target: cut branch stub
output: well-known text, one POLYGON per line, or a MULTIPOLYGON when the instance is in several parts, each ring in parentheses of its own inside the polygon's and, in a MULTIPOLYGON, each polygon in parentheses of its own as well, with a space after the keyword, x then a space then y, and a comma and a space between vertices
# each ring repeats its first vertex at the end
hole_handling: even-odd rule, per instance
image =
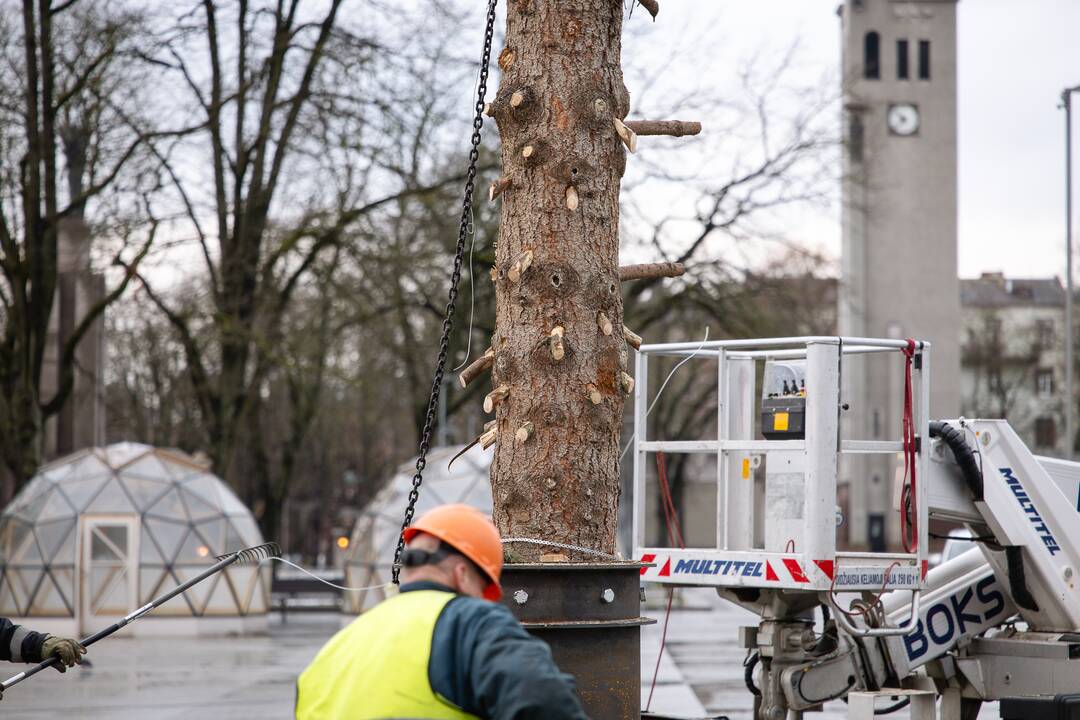
POLYGON ((497 388, 486 395, 483 404, 484 413, 489 413, 493 412, 496 406, 509 395, 509 385, 502 385, 497 388))
POLYGON ((497 428, 493 428, 480 435, 479 439, 479 443, 483 449, 487 449, 497 441, 498 432, 497 428))
POLYGON ((630 395, 633 391, 635 382, 633 377, 625 372, 620 372, 620 386, 625 394, 630 395))
POLYGON ((662 120, 636 120, 625 122, 626 127, 637 135, 644 136, 668 136, 677 137, 697 135, 701 132, 702 127, 700 122, 694 121, 662 120))
POLYGON ((494 419, 484 424, 483 428, 483 432, 487 432, 496 427, 498 421, 494 419))
POLYGON ((490 103, 485 103, 483 112, 485 116, 490 117, 494 117, 494 111, 493 104, 489 102, 490 103))
POLYGON ((489 201, 493 201, 503 193, 508 188, 512 185, 511 177, 503 176, 492 182, 489 188, 489 201))
POLYGON ((611 322, 607 317, 603 311, 597 312, 597 324, 602 333, 607 336, 611 335, 613 330, 613 326, 611 322))
POLYGON ((532 434, 534 430, 533 423, 526 421, 515 433, 515 439, 520 443, 525 443, 532 434))
POLYGON ((511 94, 510 102, 509 103, 511 108, 517 108, 525 102, 526 98, 526 94, 521 91, 516 91, 511 94))
POLYGON ((590 400, 595 406, 602 402, 602 395, 597 387, 592 384, 588 384, 586 389, 590 400))
POLYGON ((617 118, 613 118, 613 122, 617 133, 624 144, 631 153, 636 152, 637 146, 637 134, 629 127, 617 118))
POLYGON ((469 384, 484 372, 490 369, 494 363, 495 352, 492 348, 488 348, 482 356, 468 365, 459 375, 459 382, 462 388, 466 388, 469 384))
POLYGON ((565 192, 565 197, 566 207, 571 211, 576 211, 579 204, 579 197, 576 188, 572 185, 567 185, 565 192))
POLYGON ((498 57, 498 66, 505 74, 514 62, 516 58, 516 53, 508 47, 504 47, 498 57))
POLYGON ((533 252, 531 248, 521 253, 515 260, 507 272, 507 278, 512 282, 518 282, 523 274, 526 272, 531 265, 533 260, 533 252))
POLYGON ((557 326, 551 330, 549 337, 549 347, 553 359, 557 361, 562 360, 565 354, 565 350, 563 342, 564 330, 563 326, 557 326))
POLYGON ((659 12, 659 7, 658 0, 638 0, 639 3, 650 13, 651 17, 655 20, 659 12))
POLYGON ((641 337, 632 331, 624 325, 623 330, 624 338, 628 344, 635 348, 635 350, 639 350, 643 341, 641 337))
POLYGON ((533 158, 536 153, 536 149, 535 146, 530 144, 531 145, 525 145, 522 150, 522 157, 527 160, 533 158))
POLYGON ((685 268, 682 263, 650 263, 636 265, 620 266, 619 271, 620 281, 626 281, 667 277, 677 277, 684 274, 685 268))

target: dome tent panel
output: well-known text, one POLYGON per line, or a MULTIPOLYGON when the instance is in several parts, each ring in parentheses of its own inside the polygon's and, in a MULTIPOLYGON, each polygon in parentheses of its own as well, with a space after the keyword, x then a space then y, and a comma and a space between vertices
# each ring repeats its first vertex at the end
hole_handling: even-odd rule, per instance
POLYGON ((49 493, 45 504, 42 510, 37 517, 37 523, 46 522, 61 519, 75 519, 78 513, 61 488, 57 487, 53 487, 49 493))
POLYGON ((41 568, 12 567, 6 576, 11 582, 11 587, 15 604, 18 609, 18 614, 23 615, 27 614, 33 592, 43 571, 41 568))
POLYGON ((223 555, 231 549, 238 550, 243 546, 227 546, 226 541, 226 530, 228 526, 228 520, 221 515, 208 520, 204 520, 196 525, 197 532, 204 540, 210 551, 211 556, 223 555))
POLYGON ((55 521, 36 524, 33 529, 43 556, 48 563, 74 563, 74 540, 68 542, 76 523, 76 519, 72 517, 55 521))
POLYGON ((171 486, 167 481, 126 474, 119 479, 141 513, 161 499, 171 486))
POLYGON ((140 568, 139 591, 139 601, 144 604, 149 602, 163 591, 162 584, 168 574, 166 566, 162 565, 158 566, 154 565, 142 565, 140 568))
POLYGON ((180 564, 206 566, 213 564, 214 558, 207 540, 201 536, 196 528, 191 528, 182 543, 179 551, 173 561, 174 564, 180 564))
POLYGON ((19 564, 25 562, 28 553, 37 553, 36 541, 33 536, 32 526, 20 519, 14 517, 4 533, 5 557, 7 562, 11 564, 19 564))
POLYGON ((147 516, 143 522, 144 529, 150 533, 166 563, 173 562, 189 529, 188 524, 147 516))
POLYGON ((72 506, 77 512, 81 512, 93 499, 104 485, 109 481, 110 475, 97 473, 92 475, 84 476, 75 472, 64 482, 62 486, 58 486, 65 495, 72 506))
POLYGON ((51 574, 46 573, 42 579, 31 605, 31 609, 34 615, 51 616, 63 616, 71 613, 72 609, 68 598, 62 593, 51 574))
MULTIPOLYGON (((183 593, 193 609, 194 615, 202 615, 212 590, 222 580, 222 574, 218 573, 202 583, 197 584, 183 593)), ((205 570, 205 567, 175 566, 174 573, 180 582, 186 582, 205 570)))
POLYGON ((65 478, 72 473, 74 468, 73 464, 69 464, 57 465, 53 463, 43 467, 41 470, 41 479, 50 484, 54 484, 65 478))
POLYGON ((4 616, 16 616, 20 615, 20 610, 17 605, 14 597, 13 588, 13 581, 11 577, 13 570, 7 570, 0 578, 0 613, 4 616))
POLYGON ((188 519, 186 507, 181 499, 178 488, 175 486, 169 489, 161 498, 148 507, 146 513, 150 516, 172 520, 182 521, 186 522, 188 519))
POLYGON ((218 490, 219 482, 215 482, 215 478, 202 474, 190 477, 181 483, 185 493, 190 493, 214 509, 215 514, 221 514, 222 510, 222 505, 218 490))
POLYGON ((65 600, 70 613, 74 613, 74 605, 76 596, 75 591, 75 572, 74 565, 66 565, 62 566, 53 566, 48 569, 56 586, 62 594, 65 600))
POLYGON ((77 478, 86 478, 112 475, 113 468, 93 451, 81 451, 67 459, 56 462, 69 462, 73 465, 71 476, 77 478))
POLYGON ((189 516, 194 523, 208 518, 220 517, 221 513, 220 509, 212 505, 195 493, 184 487, 180 492, 182 498, 187 509, 189 516))
POLYGON ((136 507, 117 478, 110 478, 89 504, 82 510, 82 514, 133 514, 137 513, 136 507))
POLYGON ((249 612, 252 597, 256 592, 259 577, 256 566, 241 566, 233 568, 230 574, 232 579, 241 613, 249 612))
POLYGON ((42 478, 37 478, 26 488, 27 493, 24 498, 20 493, 20 503, 12 509, 20 518, 30 523, 35 522, 51 496, 54 486, 42 478))
POLYGON ((232 586, 232 578, 228 575, 222 574, 220 579, 211 592, 204 606, 203 614, 208 615, 234 614, 240 611, 241 603, 237 600, 234 588, 232 586))

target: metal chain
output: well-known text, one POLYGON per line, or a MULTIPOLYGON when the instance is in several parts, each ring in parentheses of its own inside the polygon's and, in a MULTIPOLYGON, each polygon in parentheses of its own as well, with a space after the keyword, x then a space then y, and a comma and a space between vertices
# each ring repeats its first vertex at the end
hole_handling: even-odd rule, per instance
POLYGON ((395 551, 392 572, 392 582, 398 585, 401 565, 401 556, 404 549, 404 530, 412 524, 430 446, 447 357, 467 238, 471 230, 471 223, 474 188, 476 179, 490 60, 492 47, 497 0, 489 0, 487 11, 484 41, 478 85, 466 183, 464 189, 457 244, 436 367, 430 392, 414 475, 402 526, 395 551))

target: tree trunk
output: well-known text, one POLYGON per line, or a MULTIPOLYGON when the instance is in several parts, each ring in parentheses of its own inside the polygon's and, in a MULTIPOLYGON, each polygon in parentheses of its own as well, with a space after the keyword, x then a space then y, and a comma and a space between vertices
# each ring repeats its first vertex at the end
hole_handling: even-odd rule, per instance
MULTIPOLYGON (((619 380, 627 365, 623 333, 604 334, 598 312, 616 328, 622 328, 622 305, 618 267, 619 190, 625 163, 624 149, 616 133, 613 119, 627 116, 629 99, 620 69, 620 43, 623 3, 619 0, 510 0, 507 5, 507 46, 498 57, 503 79, 492 108, 502 139, 503 175, 512 179, 502 196, 501 232, 496 251, 496 323, 492 387, 508 386, 510 394, 495 405, 499 439, 492 468, 495 519, 502 535, 565 542, 614 553, 619 489, 619 443, 623 396, 619 380), (534 428, 523 442, 514 436, 528 422, 534 428), (532 251, 531 262, 523 262, 525 252, 532 251)), ((514 555, 531 560, 546 549, 518 544, 514 555)))

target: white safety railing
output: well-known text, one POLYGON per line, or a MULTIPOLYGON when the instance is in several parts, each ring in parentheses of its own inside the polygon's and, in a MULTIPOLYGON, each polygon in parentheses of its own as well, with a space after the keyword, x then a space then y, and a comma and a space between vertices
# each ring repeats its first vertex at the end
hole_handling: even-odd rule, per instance
MULTIPOLYGON (((840 422, 842 381, 847 357, 889 353, 901 365, 907 340, 817 336, 748 340, 732 340, 642 345, 636 356, 636 369, 633 453, 633 557, 653 564, 643 573, 643 580, 673 584, 771 588, 813 592, 863 590, 920 589, 925 577, 927 550, 927 491, 916 493, 917 545, 916 552, 845 552, 836 550, 838 458, 850 454, 856 464, 860 456, 902 453, 902 440, 865 440, 843 437, 840 422), (716 547, 683 549, 647 546, 645 532, 648 503, 647 475, 655 453, 715 454, 717 465, 716 547), (659 356, 690 357, 715 360, 718 366, 716 439, 666 440, 648 436, 649 361, 659 356), (757 364, 770 360, 806 360, 805 439, 760 440, 757 431, 757 364), (760 481, 784 497, 788 513, 755 500, 755 486, 760 481), (756 472, 764 459, 765 471, 756 472)), ((917 435, 916 474, 920 480, 928 477, 928 448, 930 343, 916 341, 912 375, 915 431, 917 435)))

